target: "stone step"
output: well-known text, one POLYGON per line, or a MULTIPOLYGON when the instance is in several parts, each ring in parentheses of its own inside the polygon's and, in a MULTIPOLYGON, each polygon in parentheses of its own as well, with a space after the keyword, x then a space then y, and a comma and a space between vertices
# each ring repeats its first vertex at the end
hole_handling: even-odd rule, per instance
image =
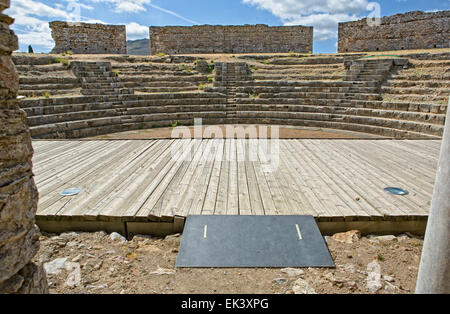
POLYGON ((102 95, 127 94, 133 94, 134 92, 134 90, 133 89, 121 88, 113 88, 109 89, 83 89, 81 90, 81 94, 86 95, 102 95))
POLYGON ((384 93, 382 96, 386 99, 390 100, 414 102, 419 103, 425 103, 423 102, 444 105, 448 104, 449 98, 449 96, 428 95, 406 94, 392 94, 384 93))
POLYGON ((19 79, 19 84, 23 85, 30 84, 42 84, 40 85, 47 84, 79 84, 79 79, 75 77, 47 77, 49 76, 41 77, 43 76, 35 77, 27 77, 21 76, 19 79))
POLYGON ((320 80, 342 80, 344 76, 345 75, 288 75, 260 75, 256 73, 251 77, 255 80, 262 80, 260 81, 269 80, 284 80, 282 81, 291 80, 298 80, 296 81, 304 80, 302 81, 311 80, 317 81, 320 80))
POLYGON ((119 71, 119 75, 122 76, 193 76, 198 75, 198 73, 193 71, 189 72, 183 71, 184 72, 170 71, 141 71, 127 72, 119 71))
POLYGON ((114 76, 112 77, 84 77, 80 79, 81 82, 86 83, 115 83, 123 81, 118 77, 114 76))
POLYGON ((184 113, 136 115, 136 116, 99 118, 64 122, 30 127, 31 134, 33 138, 76 138, 99 135, 100 134, 120 132, 126 130, 152 128, 157 126, 162 127, 172 126, 173 121, 183 122, 181 124, 193 124, 195 118, 203 118, 203 123, 218 124, 224 124, 226 116, 223 112, 182 112, 184 113))
POLYGON ((226 104, 218 104, 216 105, 197 105, 193 106, 189 105, 181 106, 176 105, 170 106, 158 106, 129 108, 110 108, 94 110, 70 112, 66 113, 50 114, 30 116, 27 119, 29 126, 34 126, 73 121, 78 121, 90 119, 112 117, 116 117, 120 116, 124 119, 133 119, 133 116, 149 114, 167 114, 187 112, 222 112, 226 111, 226 104))
POLYGON ((116 73, 112 72, 85 72, 79 73, 81 72, 76 72, 76 75, 83 78, 86 77, 90 78, 95 77, 103 78, 106 77, 117 77, 116 73))
POLYGON ((187 91, 193 91, 198 90, 198 86, 187 86, 185 87, 165 87, 167 88, 161 87, 136 87, 133 89, 137 92, 154 93, 177 93, 187 91))
POLYGON ((445 123, 445 114, 433 114, 417 112, 400 111, 392 110, 350 107, 330 106, 324 106, 320 107, 312 105, 291 105, 273 104, 269 105, 253 104, 241 104, 234 108, 238 111, 258 111, 265 112, 269 111, 286 112, 299 112, 322 113, 346 115, 366 116, 401 120, 440 125, 443 126, 445 123))
POLYGON ((409 87, 406 88, 402 87, 395 87, 383 86, 382 88, 382 92, 386 94, 409 95, 430 95, 437 96, 448 97, 450 93, 450 89, 448 88, 431 88, 409 87))
POLYGON ((423 88, 421 87, 438 88, 447 88, 450 92, 450 80, 444 80, 440 81, 432 80, 418 80, 414 81, 406 80, 390 79, 383 85, 397 88, 414 87, 418 87, 423 88))
POLYGON ((273 93, 290 92, 321 93, 344 93, 357 94, 355 93, 364 94, 378 94, 378 87, 355 87, 351 86, 343 87, 324 87, 326 86, 312 87, 309 86, 305 87, 300 87, 278 86, 253 86, 251 87, 242 87, 237 89, 237 92, 242 93, 252 93, 256 94, 263 93, 273 93))
POLYGON ((66 73, 70 71, 68 67, 60 63, 55 64, 42 66, 17 66, 16 68, 19 73, 28 74, 34 73, 41 74, 46 74, 52 72, 52 73, 57 72, 66 73))
POLYGON ((276 99, 264 98, 241 98, 236 100, 238 104, 246 104, 279 105, 308 105, 320 107, 325 106, 364 108, 379 109, 388 110, 405 111, 440 114, 445 114, 447 106, 445 105, 429 104, 420 103, 422 104, 417 104, 406 102, 367 101, 338 99, 297 99, 293 98, 287 99, 280 98, 276 99))
POLYGON ((53 90, 49 91, 48 89, 40 90, 19 90, 18 94, 19 96, 34 97, 38 97, 42 98, 46 97, 46 95, 50 94, 50 97, 62 95, 73 95, 80 94, 80 92, 81 88, 75 88, 73 89, 65 89, 53 90))
POLYGON ((65 84, 20 84, 20 90, 31 90, 29 91, 36 90, 46 90, 50 92, 52 92, 58 90, 63 90, 80 88, 82 86, 78 83, 69 83, 65 84))
POLYGON ((289 125, 307 127, 314 127, 346 130, 371 134, 376 134, 382 136, 398 138, 440 139, 440 137, 417 132, 408 131, 384 127, 343 122, 335 121, 322 121, 302 119, 290 119, 269 117, 259 118, 248 118, 240 117, 233 123, 248 124, 261 124, 284 125, 289 125))
POLYGON ((415 132, 421 134, 425 134, 438 137, 442 136, 444 127, 441 125, 422 123, 414 121, 407 121, 383 118, 363 116, 361 116, 321 113, 297 112, 270 111, 266 112, 254 111, 238 111, 238 116, 244 118, 275 118, 292 120, 299 119, 321 121, 341 122, 353 124, 361 124, 367 126, 385 127, 398 130, 415 132))
POLYGON ((425 74, 419 75, 409 74, 405 74, 405 72, 401 72, 398 74, 394 74, 389 78, 392 79, 398 80, 417 81, 429 80, 438 81, 449 81, 450 79, 450 73, 443 73, 438 76, 434 75, 429 75, 425 74))
POLYGON ((126 81, 121 83, 126 87, 132 88, 143 87, 155 87, 153 88, 162 87, 193 87, 195 86, 197 88, 201 82, 176 81, 167 82, 161 81, 163 82, 130 82, 126 81))
POLYGON ((121 82, 112 82, 108 83, 82 83, 82 88, 85 89, 95 89, 102 90, 113 89, 124 88, 123 83, 121 82))
POLYGON ((224 107, 227 103, 225 98, 194 98, 190 99, 184 99, 144 100, 124 101, 96 102, 81 104, 53 105, 30 107, 26 107, 21 105, 29 117, 33 116, 37 116, 68 113, 84 111, 89 111, 113 109, 122 110, 131 110, 131 108, 146 108, 150 107, 155 109, 162 108, 177 108, 201 106, 209 107, 213 108, 217 106, 224 107))
POLYGON ((280 92, 278 93, 260 93, 259 96, 261 98, 310 98, 315 99, 313 98, 320 99, 346 99, 369 100, 381 100, 381 95, 377 94, 361 94, 353 93, 355 94, 347 93, 330 93, 316 92, 318 93, 312 92, 280 92))

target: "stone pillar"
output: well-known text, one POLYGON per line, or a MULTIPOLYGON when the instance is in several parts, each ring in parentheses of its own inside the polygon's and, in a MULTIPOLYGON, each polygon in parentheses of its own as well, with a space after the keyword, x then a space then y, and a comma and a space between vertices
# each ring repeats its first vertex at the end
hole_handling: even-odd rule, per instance
POLYGON ((447 108, 446 125, 444 132, 438 169, 433 198, 425 238, 421 261, 417 283, 416 293, 421 294, 429 293, 438 294, 446 294, 450 293, 450 110, 447 108))
POLYGON ((48 289, 44 269, 30 262, 39 249, 38 232, 35 227, 35 215, 37 206, 38 194, 33 178, 31 157, 33 153, 30 134, 26 121, 26 114, 19 107, 17 98, 18 86, 18 76, 11 58, 12 51, 19 49, 16 35, 8 28, 15 20, 1 13, 10 6, 10 0, 0 0, 0 289, 0 293, 47 293, 48 289))

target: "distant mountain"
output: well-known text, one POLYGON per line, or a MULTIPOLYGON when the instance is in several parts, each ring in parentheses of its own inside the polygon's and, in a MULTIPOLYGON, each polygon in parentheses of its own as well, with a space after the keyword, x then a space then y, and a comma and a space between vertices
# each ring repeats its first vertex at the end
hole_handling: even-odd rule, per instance
POLYGON ((130 55, 150 55, 150 40, 148 39, 142 39, 138 40, 131 40, 127 41, 127 53, 130 55))

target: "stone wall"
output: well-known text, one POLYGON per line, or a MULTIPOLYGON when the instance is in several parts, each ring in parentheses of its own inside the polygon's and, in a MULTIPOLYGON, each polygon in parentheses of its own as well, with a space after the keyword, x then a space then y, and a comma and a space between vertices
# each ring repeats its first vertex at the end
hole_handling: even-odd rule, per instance
MULTIPOLYGON (((0 14, 0 293, 43 293, 48 292, 44 269, 29 262, 39 249, 38 232, 35 228, 35 223, 34 219, 37 206, 38 194, 33 178, 31 157, 33 152, 29 130, 26 123, 26 114, 18 107, 17 93, 19 85, 16 70, 11 58, 11 52, 18 49, 17 37, 8 27, 15 21, 4 14, 0 14)), ((10 0, 0 0, 0 12, 9 7, 10 0)))
POLYGON ((50 27, 52 30, 52 36, 56 44, 51 53, 61 53, 71 51, 76 54, 127 54, 126 33, 126 25, 110 25, 66 22, 55 21, 49 23, 50 27))
POLYGON ((266 25, 220 26, 201 25, 203 26, 183 27, 179 26, 157 27, 150 27, 150 36, 151 54, 154 55, 159 53, 172 54, 226 53, 283 53, 290 52, 305 53, 312 52, 313 46, 313 27, 296 26, 270 27, 266 25))
POLYGON ((442 11, 431 13, 424 13, 420 11, 414 11, 403 14, 399 14, 388 17, 382 17, 380 26, 368 26, 367 19, 351 22, 339 23, 339 29, 338 52, 383 51, 409 49, 450 48, 450 11, 442 11))

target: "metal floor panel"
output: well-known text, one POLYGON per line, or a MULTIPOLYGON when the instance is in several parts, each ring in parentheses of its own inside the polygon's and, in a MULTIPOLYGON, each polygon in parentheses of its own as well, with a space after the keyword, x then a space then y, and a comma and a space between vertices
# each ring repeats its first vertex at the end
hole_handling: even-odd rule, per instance
POLYGON ((217 215, 211 216, 203 215, 201 216, 188 216, 186 222, 177 260, 176 267, 190 267, 194 268, 207 267, 227 268, 242 267, 269 267, 273 268, 292 267, 335 267, 334 263, 324 239, 319 230, 313 216, 223 216, 217 215))

